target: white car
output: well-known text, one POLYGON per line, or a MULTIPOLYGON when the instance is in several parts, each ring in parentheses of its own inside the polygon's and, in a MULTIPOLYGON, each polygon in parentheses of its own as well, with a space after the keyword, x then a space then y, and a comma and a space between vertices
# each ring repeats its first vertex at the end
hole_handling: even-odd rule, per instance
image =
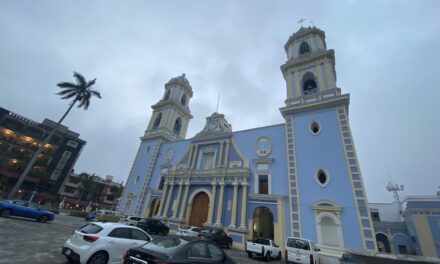
POLYGON ((319 257, 318 252, 319 250, 313 242, 309 240, 293 237, 288 237, 286 243, 286 263, 290 263, 292 262, 296 263, 309 264, 319 264, 319 257))
POLYGON ((201 229, 197 227, 191 226, 180 226, 177 230, 176 235, 183 236, 198 237, 198 236, 201 231, 201 229))
POLYGON ((139 228, 118 223, 108 223, 94 222, 95 223, 90 223, 74 231, 71 237, 66 241, 62 250, 62 254, 66 256, 69 261, 78 262, 82 264, 92 264, 121 263, 124 253, 129 249, 143 245, 152 240, 152 238, 145 232, 139 228))
POLYGON ((272 259, 270 258, 281 260, 282 256, 279 246, 272 240, 263 238, 259 238, 253 241, 248 241, 246 244, 246 251, 248 254, 249 259, 250 257, 251 259, 253 255, 261 256, 259 257, 263 257, 267 260, 265 261, 269 261, 272 259))
POLYGON ((122 218, 119 222, 124 224, 132 226, 136 226, 137 224, 142 218, 134 216, 130 216, 122 218))

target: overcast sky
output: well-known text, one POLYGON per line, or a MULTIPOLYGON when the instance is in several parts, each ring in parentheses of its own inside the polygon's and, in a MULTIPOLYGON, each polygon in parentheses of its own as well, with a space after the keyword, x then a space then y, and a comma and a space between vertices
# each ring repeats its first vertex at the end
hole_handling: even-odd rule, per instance
POLYGON ((390 202, 394 198, 384 189, 391 176, 396 183, 406 185, 403 195, 434 194, 440 184, 439 161, 440 101, 440 48, 440 1, 430 1, 216 1, 5 1, 0 1, 0 106, 39 122, 46 118, 58 120, 68 106, 68 102, 58 98, 56 84, 61 81, 73 81, 72 73, 76 70, 89 79, 97 78, 95 89, 102 93, 104 99, 93 98, 89 110, 75 109, 63 123, 78 134, 87 143, 75 167, 76 172, 96 173, 101 176, 113 175, 119 180, 126 180, 152 111, 150 107, 162 97, 165 83, 172 77, 185 73, 193 88, 194 96, 189 102, 193 117, 186 137, 191 137, 203 128, 205 118, 215 111, 218 93, 221 93, 219 112, 224 113, 235 131, 284 122, 279 110, 286 98, 285 82, 279 68, 286 60, 284 45, 290 35, 299 28, 298 19, 304 17, 326 32, 327 47, 335 50, 338 87, 351 96, 350 121, 369 202, 390 202))

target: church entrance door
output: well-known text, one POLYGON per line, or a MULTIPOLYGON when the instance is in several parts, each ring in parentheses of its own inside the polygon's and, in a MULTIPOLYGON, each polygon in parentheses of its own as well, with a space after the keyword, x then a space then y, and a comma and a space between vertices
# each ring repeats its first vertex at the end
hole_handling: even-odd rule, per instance
POLYGON ((204 192, 199 192, 194 198, 192 205, 190 220, 189 221, 189 225, 192 226, 202 227, 202 224, 206 222, 207 220, 208 213, 209 207, 209 199, 208 195, 204 192))
POLYGON ((274 239, 274 220, 273 215, 269 208, 268 208, 264 206, 260 206, 262 207, 257 207, 254 212, 253 219, 254 228, 253 229, 254 232, 253 235, 254 238, 261 238, 274 239))

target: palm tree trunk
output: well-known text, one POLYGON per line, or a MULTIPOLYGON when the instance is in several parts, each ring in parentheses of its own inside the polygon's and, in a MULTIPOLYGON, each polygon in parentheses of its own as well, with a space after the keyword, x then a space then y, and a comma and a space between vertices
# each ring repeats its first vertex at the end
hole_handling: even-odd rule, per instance
POLYGON ((18 181, 17 182, 11 191, 8 196, 8 199, 13 199, 15 195, 21 186, 21 185, 29 172, 30 171, 37 160, 39 155, 40 155, 44 147, 50 140, 54 134, 61 123, 70 111, 77 101, 77 99, 75 99, 71 104, 65 113, 54 127, 50 133, 39 147, 28 164, 27 165, 25 169, 19 177, 18 181))

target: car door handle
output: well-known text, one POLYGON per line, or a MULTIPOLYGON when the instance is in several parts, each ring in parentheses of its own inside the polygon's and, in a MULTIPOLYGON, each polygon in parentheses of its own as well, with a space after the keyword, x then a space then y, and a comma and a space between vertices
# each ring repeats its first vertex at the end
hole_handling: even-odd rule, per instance
POLYGON ((116 243, 112 240, 108 241, 109 245, 110 244, 116 243))

